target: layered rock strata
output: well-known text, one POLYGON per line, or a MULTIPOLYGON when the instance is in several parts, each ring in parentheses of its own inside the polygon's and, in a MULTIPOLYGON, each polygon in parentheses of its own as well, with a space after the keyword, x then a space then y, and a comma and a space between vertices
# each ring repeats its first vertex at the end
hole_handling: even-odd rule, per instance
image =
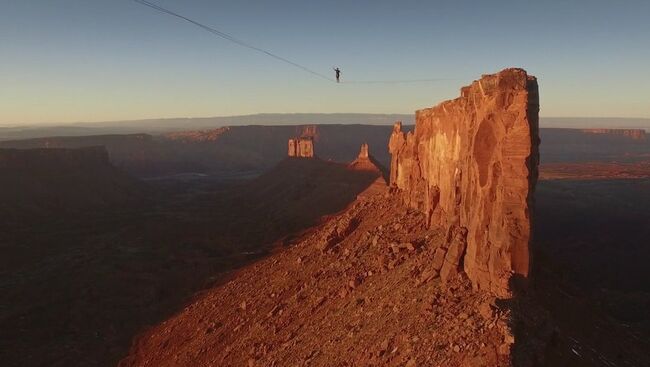
POLYGON ((415 131, 404 134, 400 123, 396 123, 389 144, 391 156, 390 185, 407 205, 426 214, 428 225, 447 229, 447 243, 442 247, 439 262, 441 278, 445 281, 459 270, 464 270, 476 288, 488 290, 500 297, 511 296, 511 282, 515 279, 528 279, 530 263, 531 218, 534 188, 537 180, 539 156, 538 119, 539 105, 537 80, 521 69, 506 69, 496 74, 488 75, 461 89, 461 96, 433 107, 417 111, 415 131))

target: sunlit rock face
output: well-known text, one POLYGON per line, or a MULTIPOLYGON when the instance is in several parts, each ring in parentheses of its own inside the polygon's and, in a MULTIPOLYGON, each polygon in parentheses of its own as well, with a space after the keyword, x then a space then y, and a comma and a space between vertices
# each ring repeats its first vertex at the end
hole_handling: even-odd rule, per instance
POLYGON ((429 226, 441 226, 448 231, 446 262, 441 275, 443 281, 463 269, 476 288, 488 290, 498 296, 506 297, 511 295, 513 278, 528 279, 530 263, 531 218, 534 190, 538 174, 539 153, 538 122, 539 103, 537 80, 521 69, 507 69, 496 74, 488 75, 461 89, 461 97, 416 112, 415 132, 403 133, 400 123, 396 123, 389 144, 391 156, 390 183, 396 193, 402 197, 406 204, 427 214, 429 226))
MULTIPOLYGON (((379 173, 383 176, 384 174, 384 169, 378 161, 370 154, 369 147, 368 143, 362 143, 360 149, 360 151, 357 158, 347 166, 355 170, 372 171, 379 173)), ((384 186, 387 180, 382 179, 384 186)))
POLYGON ((369 157, 369 148, 367 143, 363 143, 361 146, 359 156, 358 154, 358 159, 368 159, 369 157))
POLYGON ((289 139, 288 144, 288 157, 314 158, 314 153, 313 138, 309 137, 301 137, 297 138, 289 139))

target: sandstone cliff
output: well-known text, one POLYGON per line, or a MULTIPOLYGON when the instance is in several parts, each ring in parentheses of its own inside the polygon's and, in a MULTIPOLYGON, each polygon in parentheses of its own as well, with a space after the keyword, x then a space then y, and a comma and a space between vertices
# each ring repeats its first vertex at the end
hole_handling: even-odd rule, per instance
POLYGON ((402 132, 400 123, 395 124, 389 145, 391 160, 390 184, 409 206, 425 213, 429 226, 440 226, 447 230, 446 244, 441 247, 436 261, 444 282, 462 268, 471 280, 475 288, 486 289, 498 296, 510 296, 510 283, 514 276, 527 279, 529 271, 529 246, 531 235, 531 210, 539 160, 538 115, 539 107, 537 81, 521 69, 506 69, 496 74, 486 75, 461 90, 460 98, 444 102, 435 107, 417 111, 415 131, 407 134, 402 132))
POLYGON ((289 139, 288 144, 288 157, 310 158, 314 157, 314 142, 313 138, 309 137, 301 137, 289 139))
POLYGON ((372 171, 383 172, 384 170, 382 166, 369 152, 369 148, 368 144, 364 143, 361 146, 359 154, 357 158, 349 164, 349 167, 356 170, 365 170, 372 171))

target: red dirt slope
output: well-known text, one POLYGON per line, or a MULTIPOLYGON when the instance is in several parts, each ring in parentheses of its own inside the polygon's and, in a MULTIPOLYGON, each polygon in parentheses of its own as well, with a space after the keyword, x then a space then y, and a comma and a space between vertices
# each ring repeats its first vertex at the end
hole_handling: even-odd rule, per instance
POLYGON ((440 365, 451 366, 465 364, 489 366, 507 365, 510 358, 510 346, 514 340, 507 325, 508 311, 498 309, 493 298, 482 292, 470 292, 468 280, 459 279, 446 290, 440 288, 434 263, 434 254, 444 236, 436 230, 425 230, 423 215, 405 211, 396 201, 382 193, 361 197, 350 209, 305 234, 291 247, 243 270, 229 283, 205 292, 201 298, 174 317, 141 336, 137 341, 130 355, 121 362, 121 366, 345 366, 378 365, 399 366, 440 365))

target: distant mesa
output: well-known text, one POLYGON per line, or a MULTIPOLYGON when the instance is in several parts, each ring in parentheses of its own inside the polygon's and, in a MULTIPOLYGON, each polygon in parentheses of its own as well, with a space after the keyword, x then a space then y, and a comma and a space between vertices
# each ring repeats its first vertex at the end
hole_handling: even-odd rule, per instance
POLYGON ((106 208, 131 202, 139 197, 142 191, 138 182, 110 164, 107 150, 103 146, 73 149, 52 148, 34 149, 0 149, 0 211, 12 212, 14 217, 21 216, 50 215, 83 210, 87 212, 98 209, 105 210, 106 208))
POLYGON ((38 149, 0 149, 0 172, 9 174, 17 172, 42 173, 55 173, 63 171, 77 171, 82 172, 87 169, 104 166, 110 166, 108 152, 104 147, 98 146, 75 149, 48 148, 38 149))
POLYGON ((390 183, 395 193, 401 196, 406 205, 426 214, 429 226, 441 227, 447 230, 447 243, 441 251, 438 263, 443 282, 463 269, 476 288, 487 290, 500 297, 512 295, 510 286, 513 277, 527 279, 529 271, 529 246, 531 239, 531 218, 534 190, 538 175, 539 151, 538 116, 539 106, 537 80, 521 69, 507 69, 492 75, 483 75, 481 79, 461 89, 461 97, 441 103, 435 107, 416 111, 416 131, 405 134, 400 123, 396 123, 388 145, 391 157, 390 183))
POLYGON ((588 134, 595 134, 606 135, 621 136, 630 138, 634 140, 641 140, 645 141, 647 135, 645 129, 618 129, 596 128, 592 128, 590 129, 582 129, 581 131, 588 134))
POLYGON ((306 138, 311 138, 314 140, 318 140, 319 134, 318 129, 316 125, 307 125, 302 127, 302 132, 300 136, 306 138))
POLYGON ((288 157, 307 158, 314 158, 314 143, 313 138, 309 137, 298 137, 289 139, 288 144, 288 157))
POLYGON ((302 127, 301 133, 298 137, 290 138, 288 142, 288 157, 305 158, 314 158, 314 142, 318 136, 317 127, 314 125, 308 125, 302 127))
POLYGON ((200 142, 214 142, 218 140, 222 135, 230 131, 230 127, 221 127, 215 129, 192 131, 186 131, 172 132, 162 135, 167 139, 171 141, 178 141, 187 143, 200 142))

